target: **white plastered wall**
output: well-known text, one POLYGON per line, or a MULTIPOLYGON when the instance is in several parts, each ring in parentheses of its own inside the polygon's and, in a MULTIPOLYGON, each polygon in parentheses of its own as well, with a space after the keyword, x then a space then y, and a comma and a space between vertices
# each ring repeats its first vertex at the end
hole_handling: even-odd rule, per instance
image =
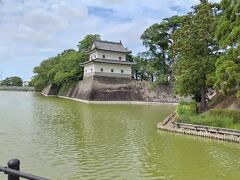
POLYGON ((95 68, 95 72, 102 72, 101 69, 102 68, 104 73, 113 73, 117 74, 115 73, 122 74, 131 74, 131 66, 127 65, 115 64, 110 64, 100 63, 96 63, 94 64, 95 68), (111 69, 113 69, 113 72, 111 72, 111 69), (123 70, 123 73, 120 71, 123 70))
POLYGON ((84 76, 90 76, 96 74, 100 75, 101 73, 105 75, 108 74, 108 76, 112 76, 110 75, 117 76, 118 74, 121 75, 127 75, 131 76, 132 72, 131 66, 129 65, 116 64, 98 63, 95 62, 84 66, 84 76), (111 71, 113 68, 113 72, 111 71), (100 70, 102 69, 103 71, 100 70), (123 69, 123 73, 122 71, 123 69))
POLYGON ((90 59, 88 60, 99 58, 103 59, 103 55, 105 55, 105 59, 116 60, 120 60, 119 57, 121 57, 121 61, 126 61, 126 53, 116 52, 107 51, 103 51, 97 50, 98 51, 93 51, 90 55, 90 59))
POLYGON ((95 71, 94 66, 94 64, 92 63, 90 64, 88 64, 84 66, 84 76, 89 76, 87 75, 95 71))

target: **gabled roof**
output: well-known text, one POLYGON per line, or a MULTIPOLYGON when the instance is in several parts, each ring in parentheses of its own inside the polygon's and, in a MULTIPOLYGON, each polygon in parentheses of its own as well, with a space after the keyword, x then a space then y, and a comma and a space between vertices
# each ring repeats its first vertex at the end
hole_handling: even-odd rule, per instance
POLYGON ((130 51, 126 48, 124 48, 120 40, 120 42, 113 42, 107 41, 95 40, 93 43, 93 45, 91 51, 95 49, 103 50, 107 51, 122 52, 126 53, 130 53, 132 51, 130 51))

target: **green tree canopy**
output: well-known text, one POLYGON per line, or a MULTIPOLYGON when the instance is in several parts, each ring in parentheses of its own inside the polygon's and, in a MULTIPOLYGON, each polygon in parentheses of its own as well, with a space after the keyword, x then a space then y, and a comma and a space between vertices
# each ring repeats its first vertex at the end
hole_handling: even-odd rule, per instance
POLYGON ((13 77, 8 77, 1 82, 1 85, 10 86, 22 86, 23 82, 21 78, 17 76, 11 76, 13 77))
POLYGON ((85 38, 78 43, 77 47, 79 48, 79 52, 83 52, 84 53, 90 50, 92 43, 96 40, 101 40, 101 36, 98 34, 90 34, 86 36, 85 37, 85 38))
POLYGON ((58 63, 55 68, 56 73, 55 74, 53 81, 57 84, 60 85, 68 81, 77 81, 83 78, 83 70, 80 66, 80 62, 86 61, 85 60, 84 55, 81 53, 76 52, 76 51, 71 49, 62 53, 58 58, 58 63))
POLYGON ((141 54, 136 55, 138 56, 133 57, 133 58, 136 63, 136 64, 133 68, 133 75, 136 80, 148 80, 148 76, 146 71, 147 61, 145 61, 145 60, 142 56, 141 54))
POLYGON ((79 51, 72 49, 65 50, 61 53, 55 56, 42 61, 40 65, 35 67, 33 71, 35 75, 32 79, 31 83, 35 88, 36 91, 40 91, 49 84, 55 84, 59 87, 66 83, 80 81, 83 77, 83 67, 80 66, 80 63, 88 60, 88 56, 86 52, 90 49, 92 44, 93 40, 98 39, 100 39, 100 35, 95 34, 93 35, 89 34, 91 35, 87 35, 84 39, 80 41, 78 45, 79 49, 79 51))
POLYGON ((207 85, 208 87, 207 80, 208 75, 215 71, 216 53, 216 42, 214 38, 215 28, 214 24, 216 17, 214 11, 214 6, 206 0, 202 0, 200 4, 194 7, 193 8, 193 12, 190 12, 184 19, 181 26, 173 35, 173 41, 174 43, 172 47, 173 54, 178 58, 174 68, 175 84, 175 91, 182 95, 194 95, 199 93, 201 96, 200 110, 205 110, 207 106, 206 99, 207 85))
MULTIPOLYGON (((168 76, 172 75, 171 74, 171 66, 173 62, 173 58, 171 58, 169 52, 169 48, 173 41, 171 38, 171 34, 177 30, 180 26, 180 22, 182 21, 182 17, 180 16, 172 16, 172 17, 164 19, 161 23, 158 23, 154 24, 145 30, 143 34, 141 35, 141 39, 145 47, 148 48, 148 54, 151 54, 152 60, 156 62, 159 62, 158 69, 159 67, 158 72, 154 72, 159 76, 159 72, 161 72, 161 75, 168 76)), ((150 67, 147 68, 152 71, 153 67, 148 66, 150 67)), ((155 63, 150 63, 155 65, 157 64, 155 63)))
POLYGON ((215 88, 221 90, 225 94, 234 89, 238 90, 237 96, 240 97, 240 1, 228 0, 222 0, 220 4, 220 17, 218 21, 216 33, 216 37, 223 52, 219 58, 216 63, 216 70, 215 75, 213 79, 215 83, 215 88))

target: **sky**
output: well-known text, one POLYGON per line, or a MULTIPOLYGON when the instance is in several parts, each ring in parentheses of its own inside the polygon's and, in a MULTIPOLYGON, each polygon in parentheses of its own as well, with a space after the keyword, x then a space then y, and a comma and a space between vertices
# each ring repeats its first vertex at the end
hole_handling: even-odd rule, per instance
MULTIPOLYGON (((76 45, 88 34, 101 34, 102 40, 115 41, 122 41, 123 45, 129 49, 135 54, 145 50, 140 39, 140 37, 144 30, 153 24, 161 22, 162 19, 176 15, 183 15, 190 11, 191 7, 199 2, 199 0, 0 0, 0 80, 10 76, 18 76, 25 80, 29 80, 34 75, 32 71, 35 66, 39 65, 41 61, 56 55, 66 49, 77 49, 76 45)), ((218 0, 210 0, 213 2, 218 2, 218 0)))

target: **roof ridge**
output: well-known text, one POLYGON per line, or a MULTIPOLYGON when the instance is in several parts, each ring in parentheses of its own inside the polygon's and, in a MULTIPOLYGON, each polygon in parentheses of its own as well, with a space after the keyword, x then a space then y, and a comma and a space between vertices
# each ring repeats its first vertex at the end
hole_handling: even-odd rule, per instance
POLYGON ((120 40, 120 42, 109 41, 105 40, 94 40, 95 43, 96 41, 99 42, 103 42, 115 44, 122 44, 120 40))

